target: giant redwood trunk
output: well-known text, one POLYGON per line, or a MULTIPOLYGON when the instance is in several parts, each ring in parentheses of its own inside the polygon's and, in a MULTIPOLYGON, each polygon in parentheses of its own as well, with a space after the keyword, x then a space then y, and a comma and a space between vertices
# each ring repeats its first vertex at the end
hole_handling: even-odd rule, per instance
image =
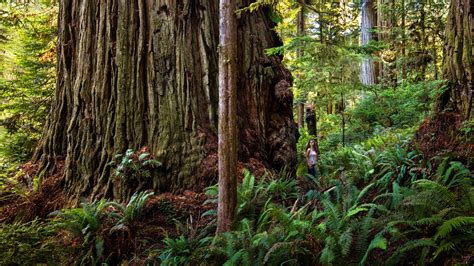
POLYGON ((474 142, 472 136, 467 136, 460 130, 463 125, 464 121, 473 120, 472 105, 474 74, 474 55, 473 50, 474 28, 474 17, 473 19, 474 8, 471 0, 452 0, 447 20, 446 33, 445 54, 443 68, 443 77, 448 81, 447 88, 438 98, 435 104, 435 108, 433 117, 423 123, 417 134, 416 139, 425 154, 432 155, 439 151, 446 150, 452 152, 455 156, 472 161, 474 154, 474 142))
MULTIPOLYGON (((157 189, 174 191, 205 186, 216 181, 217 175, 218 51, 218 0, 112 0, 104 1, 82 0, 61 0, 60 7, 57 74, 58 78, 56 94, 41 145, 35 156, 45 172, 55 169, 64 162, 64 184, 70 198, 112 196, 113 179, 108 163, 114 155, 128 148, 137 149, 146 146, 163 165, 159 172, 157 189)), ((288 71, 281 66, 281 58, 266 56, 264 49, 280 45, 266 9, 251 13, 241 13, 238 18, 238 59, 237 63, 239 162, 260 162, 267 167, 277 169, 295 162, 295 127, 292 115, 291 77, 288 71)), ((250 5, 251 0, 237 0, 237 9, 250 5)))
POLYGON ((438 99, 436 108, 438 113, 445 111, 459 112, 464 119, 469 119, 472 114, 472 101, 474 86, 474 54, 473 50, 474 28, 474 7, 471 0, 452 0, 447 20, 445 53, 443 75, 448 82, 449 89, 438 99))

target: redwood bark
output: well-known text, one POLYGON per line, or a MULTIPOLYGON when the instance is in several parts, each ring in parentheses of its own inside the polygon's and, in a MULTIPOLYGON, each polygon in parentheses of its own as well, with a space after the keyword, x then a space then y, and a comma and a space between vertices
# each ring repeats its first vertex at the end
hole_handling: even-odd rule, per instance
POLYGON ((474 7, 471 0, 452 0, 447 20, 446 33, 446 39, 443 75, 448 82, 449 89, 444 92, 439 98, 436 105, 436 113, 447 111, 455 112, 461 114, 463 119, 466 120, 472 117, 472 100, 474 88, 474 65, 473 41, 474 37, 474 20, 473 15, 474 11, 474 7))
MULTIPOLYGON (((102 1, 80 0, 62 0, 60 4, 59 33, 58 42, 57 91, 41 144, 34 157, 41 162, 41 170, 48 171, 53 170, 60 160, 65 160, 65 188, 71 200, 87 197, 112 196, 113 179, 107 164, 115 153, 119 153, 128 148, 138 149, 146 145, 154 156, 163 163, 155 189, 175 191, 191 188, 201 188, 216 181, 217 175, 218 66, 218 1, 210 0, 191 1, 187 0, 118 0, 102 1)), ((291 75, 282 66, 280 57, 266 55, 264 50, 281 44, 265 9, 252 13, 242 13, 238 19, 238 66, 237 75, 239 158, 243 163, 255 158, 268 167, 277 169, 295 163, 295 126, 292 115, 291 75)), ((237 8, 248 6, 252 1, 240 0, 235 2, 237 8)))
POLYGON ((473 75, 474 66, 473 65, 473 51, 474 23, 473 14, 474 8, 471 0, 452 0, 447 20, 446 33, 445 54, 444 58, 443 75, 448 83, 446 89, 437 99, 433 116, 425 121, 418 130, 416 136, 416 140, 422 151, 426 156, 434 156, 438 153, 444 151, 450 151, 452 156, 462 161, 472 162, 474 151, 473 149, 474 145, 472 138, 466 138, 465 133, 461 129, 464 121, 472 119, 473 75))
POLYGON ((236 71, 237 67, 236 64, 237 30, 235 8, 233 0, 221 0, 219 8, 220 12, 219 37, 219 89, 218 152, 219 184, 217 222, 217 233, 231 231, 237 200, 237 181, 236 177, 237 173, 237 115, 236 110, 237 104, 236 71))

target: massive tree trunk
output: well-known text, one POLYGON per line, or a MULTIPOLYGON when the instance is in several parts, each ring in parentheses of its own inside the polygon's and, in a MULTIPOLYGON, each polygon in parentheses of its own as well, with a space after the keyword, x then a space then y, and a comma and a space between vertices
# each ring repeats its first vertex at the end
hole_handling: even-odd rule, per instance
MULTIPOLYGON (((56 95, 40 147, 34 158, 41 162, 41 169, 49 172, 64 161, 64 173, 65 187, 71 200, 84 196, 89 197, 112 196, 113 179, 107 164, 115 153, 123 152, 127 148, 138 149, 146 145, 156 158, 163 163, 156 189, 175 191, 188 188, 200 188, 217 180, 218 42, 218 1, 210 0, 191 1, 187 0, 113 0, 107 1, 61 0, 60 7, 57 74, 58 78, 56 95)), ((273 24, 267 15, 266 9, 252 13, 242 13, 238 19, 238 92, 239 160, 245 162, 254 159, 271 168, 278 168, 295 163, 295 127, 292 114, 291 76, 282 66, 279 57, 265 55, 265 49, 281 44, 272 28, 273 24)), ((238 0, 235 5, 240 8, 249 5, 251 0, 238 0)))
POLYGON ((471 0, 452 0, 448 16, 446 30, 446 39, 443 75, 448 83, 447 89, 440 95, 435 104, 435 108, 433 117, 423 123, 416 135, 416 139, 422 150, 425 154, 432 155, 444 150, 450 151, 456 156, 469 162, 473 163, 472 160, 474 153, 474 140, 471 133, 467 133, 460 130, 465 120, 472 120, 472 101, 474 86, 473 46, 474 30, 473 6, 471 0))
POLYGON ((470 118, 472 114, 472 101, 474 86, 474 65, 473 41, 474 37, 474 20, 473 15, 474 11, 474 7, 471 0, 452 0, 447 21, 445 54, 443 74, 445 79, 449 82, 449 89, 443 93, 437 102, 436 108, 436 112, 450 111, 460 113, 465 120, 470 118))
MULTIPOLYGON (((360 25, 361 29, 361 46, 368 45, 374 38, 373 30, 376 22, 376 14, 374 6, 373 0, 362 0, 361 13, 360 25)), ((361 63, 360 78, 361 83, 365 85, 372 85, 376 83, 377 76, 376 75, 376 68, 374 60, 370 56, 366 56, 361 63)))

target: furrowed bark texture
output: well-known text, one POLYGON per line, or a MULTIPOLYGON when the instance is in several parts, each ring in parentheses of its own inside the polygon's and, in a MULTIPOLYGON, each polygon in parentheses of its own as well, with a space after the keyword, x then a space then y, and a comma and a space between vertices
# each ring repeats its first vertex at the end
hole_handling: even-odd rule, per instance
POLYGON ((447 20, 445 50, 443 74, 448 83, 448 87, 437 99, 433 116, 428 119, 421 125, 416 134, 415 141, 427 158, 437 155, 441 152, 448 151, 451 157, 466 163, 468 167, 473 165, 474 151, 474 142, 472 137, 462 130, 464 121, 468 120, 472 121, 473 73, 474 68, 473 64, 474 58, 473 48, 474 28, 474 22, 473 18, 474 8, 471 0, 452 0, 447 20))
POLYGON ((474 28, 474 17, 473 19, 474 8, 472 0, 452 0, 447 20, 445 53, 443 74, 445 79, 449 82, 449 89, 437 100, 436 111, 439 113, 443 111, 450 111, 460 113, 464 119, 469 119, 472 115, 472 101, 474 86, 474 54, 473 50, 474 28))
MULTIPOLYGON (((216 181, 216 171, 209 170, 217 165, 218 61, 218 0, 191 0, 113 0, 107 1, 61 0, 60 7, 58 52, 58 79, 56 95, 42 141, 34 159, 41 162, 43 171, 52 170, 59 161, 65 160, 65 187, 70 198, 112 196, 112 178, 107 164, 115 153, 119 153, 128 148, 138 149, 146 145, 154 156, 163 163, 156 189, 176 191, 188 188, 200 188, 216 181)), ((273 25, 263 9, 254 13, 243 13, 238 19, 238 68, 237 76, 239 160, 243 162, 255 159, 272 168, 278 168, 295 163, 295 127, 292 115, 291 75, 282 67, 280 58, 265 56, 265 49, 281 44, 272 29, 273 25)), ((247 6, 251 0, 236 1, 237 8, 247 6)))

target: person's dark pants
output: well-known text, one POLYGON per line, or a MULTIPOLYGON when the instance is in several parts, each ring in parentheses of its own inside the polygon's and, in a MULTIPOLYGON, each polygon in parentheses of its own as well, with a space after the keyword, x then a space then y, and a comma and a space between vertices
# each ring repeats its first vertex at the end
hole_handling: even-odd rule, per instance
POLYGON ((316 170, 314 165, 308 168, 308 170, 309 174, 313 176, 314 177, 316 177, 316 170))

